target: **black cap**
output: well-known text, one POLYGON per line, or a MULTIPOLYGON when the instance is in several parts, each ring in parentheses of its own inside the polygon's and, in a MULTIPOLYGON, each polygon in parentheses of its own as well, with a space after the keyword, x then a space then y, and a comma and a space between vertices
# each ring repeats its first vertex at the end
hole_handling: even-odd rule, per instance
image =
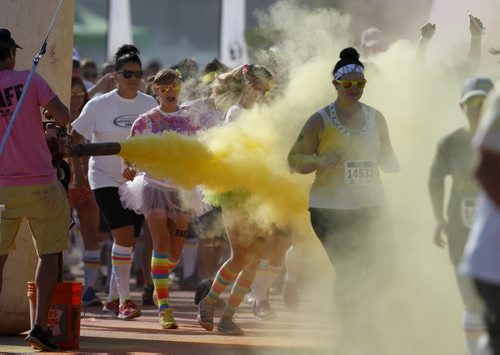
POLYGON ((13 48, 13 47, 22 49, 22 47, 17 44, 11 36, 11 35, 10 31, 4 28, 0 28, 0 50, 2 49, 6 49, 13 48))

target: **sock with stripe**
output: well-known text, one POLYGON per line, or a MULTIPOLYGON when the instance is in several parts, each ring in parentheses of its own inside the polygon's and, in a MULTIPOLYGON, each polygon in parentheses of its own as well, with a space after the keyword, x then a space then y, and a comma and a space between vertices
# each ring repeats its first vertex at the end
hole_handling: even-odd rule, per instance
POLYGON ((151 275, 155 290, 158 300, 158 310, 160 314, 165 308, 169 308, 169 290, 168 286, 169 282, 169 272, 177 263, 170 260, 167 253, 161 252, 157 252, 153 250, 151 261, 151 275))
POLYGON ((128 299, 130 299, 129 293, 130 291, 130 276, 132 253, 133 248, 121 246, 113 242, 112 251, 112 272, 114 276, 118 290, 120 300, 120 304, 122 304, 128 299))
POLYGON ((285 277, 285 281, 292 284, 296 284, 300 268, 300 263, 301 261, 295 246, 291 245, 288 249, 285 256, 286 273, 285 277))
POLYGON ((84 250, 83 256, 84 268, 84 289, 90 288, 94 288, 98 275, 98 271, 100 266, 101 260, 101 250, 84 250))
POLYGON ((275 266, 270 265, 267 260, 262 260, 259 265, 256 275, 251 287, 254 294, 257 305, 261 304, 262 302, 267 300, 267 294, 272 284, 279 276, 283 268, 283 265, 275 266))
POLYGON ((113 273, 112 272, 109 278, 109 290, 107 300, 107 302, 111 302, 119 298, 118 291, 118 289, 115 277, 113 273))
POLYGON ((228 301, 226 304, 222 317, 227 318, 232 318, 243 299, 245 295, 250 289, 252 283, 255 277, 255 272, 250 273, 250 272, 243 270, 238 276, 234 284, 228 301))
POLYGON ((207 297, 211 302, 216 303, 220 295, 229 284, 235 280, 238 275, 238 273, 232 271, 229 265, 229 261, 226 261, 220 268, 215 278, 207 297))

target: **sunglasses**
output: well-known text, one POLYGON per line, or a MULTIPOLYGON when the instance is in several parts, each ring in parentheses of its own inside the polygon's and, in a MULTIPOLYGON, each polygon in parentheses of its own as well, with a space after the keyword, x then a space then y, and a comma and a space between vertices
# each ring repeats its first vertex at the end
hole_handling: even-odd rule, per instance
POLYGON ((139 79, 143 78, 143 72, 142 70, 136 71, 131 71, 126 70, 122 71, 118 71, 117 74, 122 74, 124 78, 129 79, 133 77, 131 76, 135 76, 135 78, 139 79))
POLYGON ((158 88, 161 93, 166 93, 171 90, 175 92, 176 92, 180 91, 181 87, 181 84, 179 83, 173 83, 175 84, 171 84, 159 85, 155 87, 158 88))
POLYGON ((366 85, 367 80, 365 79, 361 79, 363 80, 357 80, 353 81, 349 80, 335 80, 335 82, 341 84, 343 89, 351 89, 354 85, 359 89, 363 89, 366 85))
POLYGON ((80 98, 85 96, 85 92, 81 91, 83 92, 71 92, 71 97, 80 97, 80 98))

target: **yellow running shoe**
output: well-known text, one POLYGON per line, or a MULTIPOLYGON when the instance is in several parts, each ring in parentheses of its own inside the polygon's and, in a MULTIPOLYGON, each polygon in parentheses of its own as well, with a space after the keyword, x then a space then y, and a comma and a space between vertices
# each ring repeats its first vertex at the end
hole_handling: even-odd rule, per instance
POLYGON ((166 308, 161 312, 159 322, 162 328, 165 329, 176 329, 178 328, 178 324, 177 324, 175 319, 173 316, 173 310, 170 308, 166 308))

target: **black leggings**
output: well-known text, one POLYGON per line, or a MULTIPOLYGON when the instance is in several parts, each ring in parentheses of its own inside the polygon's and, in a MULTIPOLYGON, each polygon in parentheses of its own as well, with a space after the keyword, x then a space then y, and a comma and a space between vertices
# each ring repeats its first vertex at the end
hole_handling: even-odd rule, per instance
POLYGON ((341 210, 310 208, 311 224, 328 255, 334 267, 336 275, 334 294, 336 308, 346 328, 361 329, 360 322, 365 323, 370 316, 366 314, 371 308, 378 292, 387 284, 392 266, 393 255, 391 233, 391 224, 386 210, 382 207, 374 207, 352 210, 341 210))

